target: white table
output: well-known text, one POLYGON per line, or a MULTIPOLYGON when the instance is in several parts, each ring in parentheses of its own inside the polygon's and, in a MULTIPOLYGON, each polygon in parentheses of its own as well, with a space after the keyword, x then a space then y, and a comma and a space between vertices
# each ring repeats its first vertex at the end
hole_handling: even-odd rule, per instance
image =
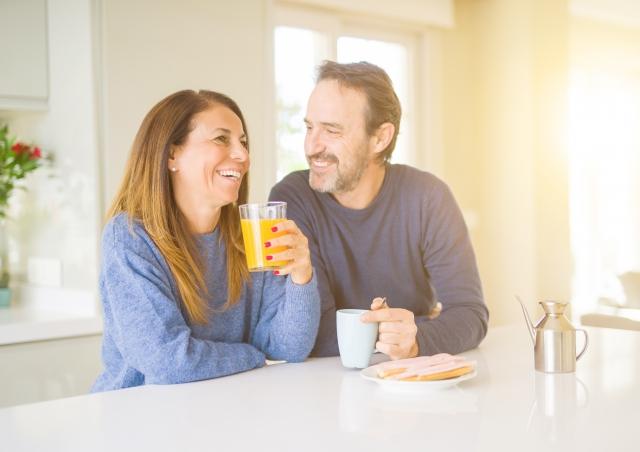
POLYGON ((225 378, 174 386, 149 386, 8 408, 0 410, 0 451, 202 451, 389 451, 393 450, 496 451, 507 450, 638 451, 640 445, 640 332, 590 328, 590 348, 579 363, 576 374, 548 375, 533 370, 533 350, 524 324, 492 329, 480 348, 463 355, 478 360, 478 376, 451 389, 418 395, 394 394, 360 378, 357 371, 343 369, 337 358, 313 359, 301 364, 281 364, 225 378))

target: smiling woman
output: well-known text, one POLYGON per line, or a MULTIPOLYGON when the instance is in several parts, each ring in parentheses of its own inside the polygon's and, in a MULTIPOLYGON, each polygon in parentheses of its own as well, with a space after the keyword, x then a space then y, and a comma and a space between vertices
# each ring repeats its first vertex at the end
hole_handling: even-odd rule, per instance
POLYGON ((102 240, 102 267, 100 285, 105 320, 103 354, 105 369, 94 385, 94 392, 152 383, 180 383, 232 374, 264 365, 266 359, 303 361, 312 349, 319 322, 319 297, 312 272, 306 239, 292 221, 276 225, 288 234, 290 247, 308 251, 294 255, 291 275, 279 276, 269 273, 248 273, 244 254, 237 202, 246 202, 249 161, 249 145, 244 118, 237 104, 225 95, 209 91, 186 91, 167 96, 147 114, 135 138, 123 182, 109 213, 102 240))
POLYGON ((213 230, 218 221, 221 208, 234 202, 238 199, 240 187, 245 188, 242 196, 246 201, 246 182, 242 185, 242 181, 249 167, 248 141, 241 118, 226 106, 216 105, 195 115, 193 119, 194 127, 181 145, 175 147, 168 160, 176 201, 196 233, 207 233, 213 230), (201 215, 201 209, 211 210, 210 215, 201 215))

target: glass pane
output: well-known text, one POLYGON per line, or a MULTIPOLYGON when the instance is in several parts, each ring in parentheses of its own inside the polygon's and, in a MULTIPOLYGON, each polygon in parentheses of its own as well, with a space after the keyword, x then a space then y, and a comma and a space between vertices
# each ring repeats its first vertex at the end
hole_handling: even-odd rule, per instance
POLYGON ((308 97, 313 88, 316 68, 322 60, 328 58, 329 44, 327 37, 320 33, 304 29, 288 27, 276 27, 274 43, 277 122, 276 126, 277 174, 278 181, 290 172, 308 167, 304 155, 304 138, 305 134, 304 119, 308 97))
POLYGON ((367 61, 380 67, 386 71, 390 77, 402 106, 402 118, 400 126, 400 131, 392 158, 392 162, 410 164, 415 165, 413 154, 410 149, 411 125, 412 114, 408 98, 409 84, 409 60, 407 48, 400 44, 382 41, 351 37, 339 37, 337 44, 337 55, 338 61, 343 63, 363 61, 367 61))

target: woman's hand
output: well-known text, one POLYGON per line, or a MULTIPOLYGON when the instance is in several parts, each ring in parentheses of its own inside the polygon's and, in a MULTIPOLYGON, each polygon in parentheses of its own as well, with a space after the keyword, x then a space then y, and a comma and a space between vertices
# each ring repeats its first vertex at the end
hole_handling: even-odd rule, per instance
POLYGON ((278 261, 286 261, 289 263, 276 271, 276 274, 281 275, 289 274, 293 282, 300 285, 308 283, 312 277, 312 268, 307 238, 299 229, 293 220, 287 220, 274 226, 276 232, 280 233, 285 232, 287 233, 279 237, 270 239, 265 245, 268 248, 286 247, 286 250, 272 254, 269 260, 278 261))

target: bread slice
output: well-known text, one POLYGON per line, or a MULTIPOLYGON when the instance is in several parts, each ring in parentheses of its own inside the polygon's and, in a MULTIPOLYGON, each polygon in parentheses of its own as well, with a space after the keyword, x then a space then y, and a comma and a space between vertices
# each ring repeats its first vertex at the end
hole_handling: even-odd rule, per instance
POLYGON ((466 366, 455 369, 443 372, 427 375, 419 375, 401 379, 400 381, 435 381, 449 379, 458 377, 469 373, 473 371, 474 367, 472 366, 466 366))
POLYGON ((407 368, 403 368, 402 367, 398 368, 392 368, 384 370, 379 370, 377 373, 379 378, 381 378, 385 379, 398 374, 405 372, 407 368))

